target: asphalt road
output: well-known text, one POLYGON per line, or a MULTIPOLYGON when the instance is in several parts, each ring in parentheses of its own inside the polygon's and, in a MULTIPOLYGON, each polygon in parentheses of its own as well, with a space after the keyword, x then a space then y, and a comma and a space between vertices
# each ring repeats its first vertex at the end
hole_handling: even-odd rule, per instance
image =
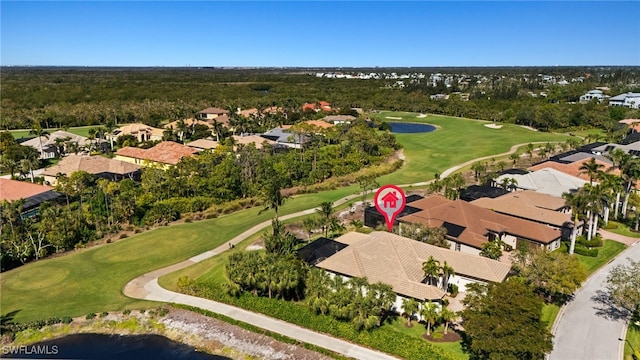
POLYGON ((636 242, 609 263, 593 274, 575 295, 574 299, 563 308, 554 327, 554 348, 549 356, 549 360, 607 360, 622 359, 623 349, 623 342, 618 339, 625 337, 628 315, 615 307, 608 298, 608 294, 606 290, 606 280, 609 273, 614 266, 627 264, 627 258, 640 259, 640 243, 636 242))

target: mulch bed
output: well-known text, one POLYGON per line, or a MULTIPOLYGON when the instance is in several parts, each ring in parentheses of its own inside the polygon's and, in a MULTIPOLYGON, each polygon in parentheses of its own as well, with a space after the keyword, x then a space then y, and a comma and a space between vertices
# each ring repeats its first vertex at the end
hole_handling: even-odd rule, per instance
POLYGON ((461 340, 461 336, 453 330, 449 330, 447 334, 442 334, 442 338, 433 338, 433 336, 427 336, 426 333, 422 335, 424 339, 425 339, 431 342, 456 342, 461 340))

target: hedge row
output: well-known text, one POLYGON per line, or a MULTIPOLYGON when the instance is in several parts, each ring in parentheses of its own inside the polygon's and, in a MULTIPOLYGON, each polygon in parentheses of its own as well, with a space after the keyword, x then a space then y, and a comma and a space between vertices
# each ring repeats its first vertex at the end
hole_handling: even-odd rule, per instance
POLYGON ((303 304, 254 296, 249 294, 244 294, 238 297, 227 296, 222 288, 208 286, 191 282, 188 286, 184 286, 185 290, 190 288, 195 295, 226 303, 260 313, 320 332, 328 334, 407 359, 426 360, 446 360, 453 359, 446 352, 420 339, 388 330, 383 327, 361 332, 356 331, 351 323, 343 322, 328 316, 314 314, 303 304))

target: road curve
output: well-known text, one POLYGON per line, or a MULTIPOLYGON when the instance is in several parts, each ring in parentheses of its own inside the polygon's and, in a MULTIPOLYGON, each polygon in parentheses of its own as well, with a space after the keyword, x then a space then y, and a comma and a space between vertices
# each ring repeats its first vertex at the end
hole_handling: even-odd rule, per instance
POLYGON ((548 358, 552 360, 570 360, 575 359, 585 360, 589 359, 600 360, 622 359, 624 341, 620 341, 619 338, 625 338, 628 316, 611 305, 606 289, 606 278, 613 267, 627 263, 627 258, 640 259, 640 246, 637 238, 633 244, 610 262, 591 275, 583 285, 574 295, 574 299, 565 305, 561 310, 552 330, 554 334, 554 347, 548 358))
MULTIPOLYGON (((271 225, 271 220, 256 225, 214 249, 202 253, 182 262, 150 272, 132 280, 126 284, 123 290, 124 295, 132 298, 171 303, 178 303, 197 307, 233 318, 297 340, 324 348, 346 356, 358 359, 396 359, 387 354, 364 347, 353 344, 343 340, 322 334, 288 323, 256 313, 222 303, 170 291, 163 288, 158 284, 158 278, 167 274, 172 273, 222 253, 243 240, 271 225)), ((477 158, 447 169, 441 175, 442 179, 463 167, 476 162, 499 156, 509 155, 527 143, 514 145, 505 153, 477 158)), ((284 220, 315 213, 315 208, 286 215, 279 217, 284 220)), ((335 206, 339 206, 353 198, 353 194, 333 202, 335 206)), ((427 182, 399 186, 422 186, 431 183, 427 182)))

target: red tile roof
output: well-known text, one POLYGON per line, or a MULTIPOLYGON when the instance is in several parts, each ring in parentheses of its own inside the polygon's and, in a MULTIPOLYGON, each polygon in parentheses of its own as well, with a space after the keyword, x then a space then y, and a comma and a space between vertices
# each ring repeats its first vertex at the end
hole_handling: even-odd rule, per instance
MULTIPOLYGON (((540 170, 546 168, 551 168, 569 175, 573 176, 578 177, 584 180, 589 180, 588 174, 580 171, 580 167, 585 163, 590 161, 590 158, 579 161, 577 161, 568 164, 560 163, 553 161, 546 161, 530 167, 527 170, 534 171, 540 170)), ((607 163, 600 160, 596 159, 595 163, 603 165, 602 170, 607 172, 611 165, 607 163)), ((613 169, 611 173, 619 176, 620 172, 618 169, 613 169)))
POLYGON ((0 178, 0 200, 5 200, 9 202, 21 199, 25 199, 37 195, 53 190, 52 187, 21 181, 0 178))
POLYGON ((230 111, 223 109, 214 107, 210 107, 200 111, 197 113, 208 114, 219 114, 217 115, 228 114, 229 112, 230 111))
POLYGON ((184 145, 169 141, 164 141, 149 149, 144 149, 129 147, 119 149, 115 154, 118 155, 161 163, 175 165, 179 162, 182 157, 187 156, 192 156, 198 152, 198 150, 184 145))

